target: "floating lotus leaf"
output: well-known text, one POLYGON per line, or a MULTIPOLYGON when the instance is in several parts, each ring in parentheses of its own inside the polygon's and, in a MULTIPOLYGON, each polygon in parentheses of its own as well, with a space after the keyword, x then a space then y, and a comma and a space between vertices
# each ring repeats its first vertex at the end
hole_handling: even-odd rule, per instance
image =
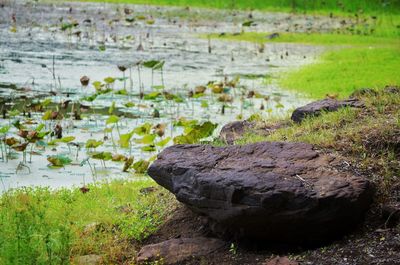
POLYGON ((119 117, 115 115, 111 115, 106 121, 107 126, 109 124, 113 124, 118 123, 120 119, 119 118, 119 117))
POLYGON ((212 123, 208 121, 200 125, 197 125, 192 128, 188 133, 174 138, 174 143, 177 144, 192 144, 197 142, 204 138, 211 136, 213 132, 217 126, 217 124, 212 123))
POLYGON ((136 143, 143 144, 153 144, 156 137, 156 134, 148 134, 146 135, 145 135, 140 139, 135 140, 136 143))
POLYGON ((50 156, 46 159, 51 163, 50 166, 53 167, 64 167, 64 166, 69 164, 73 161, 70 158, 64 155, 52 155, 54 156, 50 156))
POLYGON ((152 152, 156 151, 156 149, 154 145, 148 145, 141 148, 141 150, 145 152, 152 152))
POLYGON ((111 152, 98 152, 93 154, 90 156, 94 159, 97 159, 107 161, 112 160, 112 156, 111 152))
POLYGON ((152 124, 148 123, 144 123, 144 124, 140 126, 135 128, 133 131, 135 134, 140 135, 145 135, 150 133, 152 126, 152 124))
POLYGON ((248 21, 246 21, 243 23, 242 24, 243 27, 249 27, 253 25, 254 23, 254 21, 250 20, 248 21))
POLYGON ((86 148, 96 148, 100 146, 105 142, 101 141, 98 141, 94 139, 91 139, 87 140, 87 141, 85 145, 86 148))
POLYGON ((125 134, 121 134, 120 137, 119 142, 118 140, 119 145, 123 148, 127 148, 129 147, 129 143, 132 136, 133 136, 133 132, 132 132, 125 134))
POLYGON ((68 136, 64 137, 58 140, 59 141, 64 143, 68 143, 74 141, 75 139, 75 137, 73 136, 68 136))
POLYGON ((0 127, 0 134, 5 134, 9 131, 10 127, 11 126, 5 125, 7 126, 0 127))
POLYGON ((135 163, 134 163, 132 167, 133 167, 136 173, 145 173, 147 170, 150 164, 150 162, 145 160, 140 160, 135 163))
POLYGON ((162 147, 166 146, 170 141, 171 139, 171 137, 166 137, 166 138, 156 143, 157 146, 162 147))

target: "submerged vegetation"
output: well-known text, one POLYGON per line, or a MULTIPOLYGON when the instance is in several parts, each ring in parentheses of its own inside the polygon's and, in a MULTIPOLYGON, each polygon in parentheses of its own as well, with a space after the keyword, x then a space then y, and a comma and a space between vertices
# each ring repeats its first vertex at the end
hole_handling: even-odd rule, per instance
MULTIPOLYGON (((49 169, 85 167, 90 170, 93 182, 97 180, 99 171, 103 171, 103 175, 129 172, 144 173, 150 163, 155 159, 155 155, 171 143, 179 144, 196 143, 213 135, 217 125, 209 120, 186 119, 182 114, 186 107, 193 113, 199 108, 209 110, 213 104, 218 110, 220 115, 224 115, 225 109, 233 109, 233 95, 242 95, 238 100, 240 105, 235 111, 242 118, 246 109, 253 111, 255 102, 263 102, 270 109, 275 104, 280 104, 280 98, 276 97, 271 104, 268 96, 253 91, 239 85, 239 77, 232 80, 225 78, 221 81, 210 81, 207 85, 181 92, 166 91, 164 85, 156 86, 152 84, 150 91, 141 86, 137 92, 132 91, 115 89, 118 78, 108 77, 101 81, 92 81, 94 92, 86 91, 83 98, 57 98, 54 103, 51 97, 30 102, 23 102, 23 106, 11 104, 1 106, 3 124, 0 128, 1 162, 6 165, 15 161, 21 153, 23 157, 15 170, 16 173, 23 171, 37 175, 39 171, 31 171, 31 164, 43 162, 46 155, 49 169), (142 115, 146 120, 133 128, 126 122, 131 119, 129 109, 134 109, 139 115, 141 109, 149 109, 153 112, 142 115), (112 98, 118 96, 118 104, 114 99, 105 113, 97 108, 96 101, 101 97, 112 98), (106 161, 111 161, 113 171, 108 171, 106 161), (101 167, 96 167, 95 160, 100 162, 101 167), (117 164, 121 164, 118 171, 114 171, 117 164), (251 96, 243 97, 249 92, 251 96), (80 131, 73 130, 78 127, 80 131)), ((151 69, 153 75, 155 70, 161 70, 164 62, 154 61, 146 61, 135 65, 139 70, 141 65, 151 69)), ((86 77, 81 77, 81 83, 86 87, 90 81, 82 82, 86 77)), ((82 175, 83 185, 85 184, 85 171, 82 175)), ((120 80, 125 83, 126 79, 120 80)))

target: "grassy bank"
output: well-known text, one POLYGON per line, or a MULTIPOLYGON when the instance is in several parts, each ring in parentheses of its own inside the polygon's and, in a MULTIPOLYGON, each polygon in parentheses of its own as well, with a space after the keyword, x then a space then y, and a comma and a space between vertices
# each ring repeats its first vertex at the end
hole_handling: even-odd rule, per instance
POLYGON ((316 117, 307 118, 300 125, 287 120, 288 125, 271 133, 268 137, 249 132, 235 144, 243 144, 266 141, 306 142, 323 149, 336 151, 347 158, 350 164, 364 171, 363 175, 371 177, 378 186, 378 200, 386 200, 392 195, 391 190, 394 186, 399 184, 400 164, 400 106, 400 87, 392 93, 385 93, 382 89, 364 93, 358 93, 354 95, 365 103, 365 108, 343 108, 336 112, 328 112, 316 117))
POLYGON ((91 254, 99 254, 105 264, 121 263, 126 260, 131 260, 135 255, 134 242, 139 242, 157 229, 159 224, 163 221, 173 201, 169 195, 158 188, 154 190, 146 188, 156 184, 150 180, 129 182, 115 181, 108 184, 88 186, 89 190, 85 193, 78 189, 71 190, 67 189, 52 191, 45 188, 23 189, 8 192, 2 195, 0 202, 0 264, 69 264, 79 256, 91 254))
MULTIPOLYGON (((350 13, 362 11, 368 13, 386 12, 389 13, 398 13, 400 9, 400 2, 396 1, 364 0, 344 0, 340 1, 334 0, 317 1, 289 0, 220 0, 213 1, 201 0, 106 0, 105 2, 122 3, 143 4, 162 5, 181 6, 200 7, 226 9, 243 9, 248 10, 253 9, 267 11, 289 11, 306 12, 315 11, 328 13, 334 11, 344 13, 350 13)), ((104 2, 104 1, 92 0, 89 1, 93 1, 104 2)))
POLYGON ((312 34, 300 33, 280 33, 279 37, 270 40, 265 36, 269 35, 265 33, 248 32, 250 33, 215 35, 211 35, 212 38, 239 41, 248 41, 260 43, 292 43, 333 46, 337 48, 333 49, 327 46, 327 51, 313 64, 301 68, 292 72, 286 73, 280 76, 279 83, 281 87, 291 90, 292 89, 306 94, 314 98, 322 98, 329 94, 336 94, 340 97, 345 97, 352 93, 355 89, 365 87, 379 88, 389 84, 400 84, 400 76, 397 71, 400 67, 400 40, 394 35, 386 37, 339 34, 320 34, 316 33, 312 34))
POLYGON ((400 30, 398 39, 397 36, 394 32, 388 36, 384 36, 368 35, 370 36, 361 35, 318 33, 279 33, 279 37, 269 39, 268 36, 272 33, 254 32, 245 32, 238 34, 212 34, 207 36, 216 39, 238 41, 246 41, 258 43, 294 43, 316 45, 349 45, 353 46, 372 45, 396 45, 400 46, 400 30))
POLYGON ((328 94, 336 94, 340 97, 346 97, 359 88, 379 88, 389 84, 400 84, 400 77, 398 69, 400 68, 400 46, 384 48, 353 48, 327 52, 315 63, 283 75, 280 84, 283 88, 294 89, 315 98, 323 98, 328 94))

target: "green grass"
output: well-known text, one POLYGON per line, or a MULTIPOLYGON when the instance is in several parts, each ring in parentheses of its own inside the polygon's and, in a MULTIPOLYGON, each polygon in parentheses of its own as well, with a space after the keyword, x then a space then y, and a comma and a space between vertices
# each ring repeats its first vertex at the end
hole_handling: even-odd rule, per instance
MULTIPOLYGON (((214 1, 202 0, 106 0, 105 2, 141 4, 164 5, 181 6, 200 7, 224 9, 252 9, 268 11, 296 11, 300 12, 315 11, 328 13, 334 11, 344 13, 350 13, 357 12, 361 10, 368 13, 384 12, 391 13, 399 13, 400 7, 400 2, 396 1, 364 0, 344 0, 340 1, 334 0, 326 0, 322 1, 316 0, 307 1, 303 0, 218 0, 214 1), (386 2, 386 4, 382 4, 382 2, 386 2)), ((103 2, 105 1, 92 0, 93 1, 103 2)))
POLYGON ((159 189, 146 195, 139 191, 143 188, 156 185, 152 180, 139 180, 131 182, 116 181, 106 184, 92 185, 89 192, 83 193, 78 189, 64 189, 53 191, 46 188, 23 188, 5 193, 0 200, 0 264, 69 264, 73 258, 81 255, 94 254, 100 254, 106 264, 115 263, 131 258, 136 254, 132 246, 132 241, 140 241, 156 230, 163 221, 173 202, 170 196, 159 189))
POLYGON ((281 77, 280 84, 283 88, 294 89, 315 98, 323 98, 328 94, 338 94, 339 97, 344 97, 349 95, 358 88, 378 88, 387 85, 391 85, 400 84, 400 76, 399 72, 400 66, 400 46, 393 47, 363 48, 353 48, 327 52, 316 63, 303 67, 298 70, 285 74, 281 77))
POLYGON ((338 34, 320 33, 279 33, 279 37, 272 39, 268 39, 267 37, 271 33, 253 32, 247 32, 239 34, 227 34, 219 35, 221 34, 202 35, 202 37, 210 37, 216 39, 238 41, 246 41, 258 43, 298 43, 302 44, 325 45, 383 45, 396 44, 400 46, 400 30, 398 39, 393 36, 388 37, 372 35, 368 36, 362 35, 338 34))
POLYGON ((263 33, 250 32, 237 35, 227 34, 221 36, 217 35, 210 35, 214 38, 239 41, 249 41, 261 43, 275 42, 288 43, 295 43, 332 46, 334 49, 328 47, 328 51, 323 54, 316 62, 280 76, 278 81, 281 87, 290 90, 295 90, 314 98, 323 98, 328 94, 338 94, 339 97, 345 97, 352 93, 356 89, 365 87, 378 88, 387 85, 391 85, 400 84, 400 76, 399 72, 400 66, 400 39, 393 36, 387 37, 341 34, 323 34, 315 33, 311 34, 301 33, 283 33, 277 38, 269 40, 265 37, 269 34, 263 33))

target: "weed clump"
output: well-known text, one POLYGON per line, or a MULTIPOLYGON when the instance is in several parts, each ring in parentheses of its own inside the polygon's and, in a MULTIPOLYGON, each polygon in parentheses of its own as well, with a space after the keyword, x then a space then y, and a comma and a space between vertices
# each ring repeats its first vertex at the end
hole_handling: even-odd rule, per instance
POLYGON ((36 264, 68 264, 75 258, 86 255, 100 255, 106 264, 114 264, 133 259, 135 252, 135 242, 140 242, 156 230, 174 206, 174 200, 159 188, 150 188, 155 183, 147 179, 130 182, 118 181, 88 186, 85 192, 80 189, 63 189, 54 191, 47 188, 23 188, 6 192, 0 199, 0 264, 26 264, 30 262, 36 264), (140 192, 145 189, 150 191, 145 193, 140 192))

